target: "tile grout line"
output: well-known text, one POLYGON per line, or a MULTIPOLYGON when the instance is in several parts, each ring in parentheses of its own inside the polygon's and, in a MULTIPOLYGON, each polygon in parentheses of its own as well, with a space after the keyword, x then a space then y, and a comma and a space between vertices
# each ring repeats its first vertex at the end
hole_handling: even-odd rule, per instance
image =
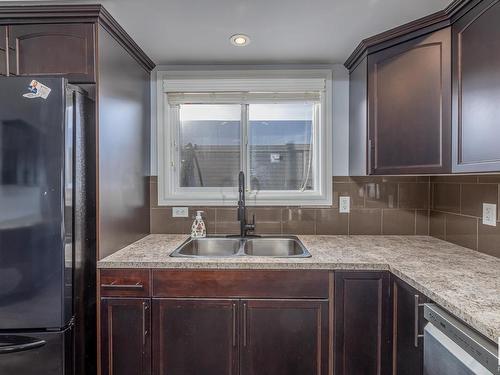
POLYGON ((476 222, 476 251, 479 251, 479 219, 477 219, 476 222))
POLYGON ((383 226, 384 220, 384 210, 385 209, 381 208, 381 212, 380 216, 381 214, 380 220, 381 218, 380 231, 381 235, 385 234, 384 233, 384 224, 383 226))

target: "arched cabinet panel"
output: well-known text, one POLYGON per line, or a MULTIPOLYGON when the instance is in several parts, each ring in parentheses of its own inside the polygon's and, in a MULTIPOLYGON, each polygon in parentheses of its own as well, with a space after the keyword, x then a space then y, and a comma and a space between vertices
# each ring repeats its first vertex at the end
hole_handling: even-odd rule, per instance
POLYGON ((8 27, 9 66, 11 75, 64 75, 72 82, 95 82, 94 57, 94 26, 90 24, 36 24, 34 25, 14 25, 8 27))

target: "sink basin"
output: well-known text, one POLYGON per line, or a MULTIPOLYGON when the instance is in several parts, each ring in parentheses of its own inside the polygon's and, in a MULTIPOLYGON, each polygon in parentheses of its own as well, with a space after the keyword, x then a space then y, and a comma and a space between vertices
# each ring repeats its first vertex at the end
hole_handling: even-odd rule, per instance
POLYGON ((244 254, 251 256, 278 257, 310 257, 311 255, 297 238, 257 238, 255 239, 247 239, 244 245, 244 254))
POLYGON ((241 245, 241 240, 238 238, 209 238, 190 239, 180 246, 171 256, 186 257, 222 257, 235 256, 239 253, 241 245))
POLYGON ((174 257, 251 257, 255 256, 268 257, 297 258, 301 258, 310 257, 311 255, 297 237, 281 237, 237 238, 219 237, 208 237, 199 239, 189 239, 185 242, 170 255, 174 257))

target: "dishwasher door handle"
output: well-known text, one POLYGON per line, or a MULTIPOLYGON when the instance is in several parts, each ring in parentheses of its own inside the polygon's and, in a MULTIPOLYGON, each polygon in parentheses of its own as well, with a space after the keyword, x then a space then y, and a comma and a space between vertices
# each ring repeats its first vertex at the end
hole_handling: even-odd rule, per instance
POLYGON ((419 348, 419 339, 423 338, 424 336, 425 335, 419 333, 419 325, 420 327, 419 320, 419 308, 425 306, 419 302, 419 298, 420 298, 418 294, 415 294, 414 297, 414 344, 415 348, 419 348))

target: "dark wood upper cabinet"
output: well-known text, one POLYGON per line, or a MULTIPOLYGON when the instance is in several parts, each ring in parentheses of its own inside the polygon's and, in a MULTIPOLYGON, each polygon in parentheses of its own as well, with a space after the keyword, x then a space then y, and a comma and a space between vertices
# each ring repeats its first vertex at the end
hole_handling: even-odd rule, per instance
POLYGON ((151 330, 150 326, 151 318, 150 299, 130 299, 106 298, 101 300, 101 375, 146 375, 151 374, 151 330))
POLYGON ((241 356, 240 375, 315 375, 328 374, 328 302, 320 300, 243 300, 241 304, 241 356))
POLYGON ((7 30, 6 26, 4 26, 0 25, 0 76, 4 75, 3 76, 7 75, 7 30))
POLYGON ((429 299, 398 278, 394 277, 393 280, 393 368, 392 375, 423 375, 423 341, 422 334, 425 320, 423 316, 423 303, 429 302, 429 299))
POLYGON ((335 288, 334 303, 335 307, 334 340, 334 359, 335 375, 368 375, 391 374, 391 311, 390 276, 388 272, 343 272, 335 272, 335 288))
POLYGON ((237 318, 238 301, 221 299, 153 299, 153 374, 158 375, 237 375, 238 367, 238 329, 237 318))
POLYGON ((475 172, 500 171, 500 23, 500 0, 486 0, 481 2, 453 25, 453 58, 454 62, 453 77, 453 172, 475 172))
POLYGON ((368 74, 368 163, 369 171, 374 174, 446 173, 450 171, 451 159, 451 53, 450 28, 446 28, 427 35, 401 43, 368 56, 367 64, 368 74))
POLYGON ((74 24, 31 24, 13 25, 8 27, 8 43, 10 54, 10 73, 17 75, 64 75, 70 82, 79 83, 95 82, 95 61, 94 24, 76 23, 74 24))

